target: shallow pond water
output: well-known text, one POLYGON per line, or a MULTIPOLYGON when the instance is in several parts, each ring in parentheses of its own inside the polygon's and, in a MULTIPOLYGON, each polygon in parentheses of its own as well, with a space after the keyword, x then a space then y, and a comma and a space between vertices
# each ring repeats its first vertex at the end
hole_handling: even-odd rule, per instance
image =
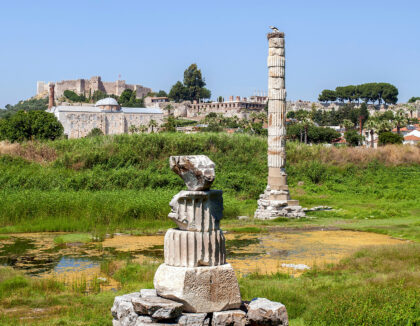
MULTIPOLYGON (((12 234, 0 239, 0 265, 13 267, 35 277, 45 277, 53 275, 58 278, 71 279, 82 277, 86 278, 100 276, 100 263, 107 260, 118 261, 124 261, 128 259, 139 262, 146 261, 163 261, 163 235, 147 236, 115 235, 100 242, 56 244, 53 239, 61 233, 29 233, 27 234, 12 234)), ((404 242, 385 235, 370 233, 339 230, 299 230, 293 231, 272 232, 259 234, 241 234, 229 233, 225 234, 228 260, 239 274, 246 274, 254 272, 267 273, 284 272, 297 275, 303 272, 299 269, 295 269, 296 265, 306 265, 310 267, 338 261, 361 247, 376 245, 390 245, 404 242)))

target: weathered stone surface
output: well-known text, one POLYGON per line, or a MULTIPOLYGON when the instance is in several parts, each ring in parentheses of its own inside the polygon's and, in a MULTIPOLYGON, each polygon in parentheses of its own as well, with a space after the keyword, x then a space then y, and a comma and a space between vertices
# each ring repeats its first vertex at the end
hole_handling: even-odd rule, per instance
POLYGON ((155 289, 141 289, 140 292, 140 297, 144 298, 147 297, 155 297, 157 296, 156 291, 155 289))
POLYGON ((225 254, 226 256, 225 243, 225 239, 222 230, 217 230, 209 232, 200 232, 186 231, 175 229, 169 229, 166 233, 164 243, 164 250, 165 264, 172 266, 185 267, 210 266, 222 265, 226 263, 225 254))
POLYGON ((241 299, 238 282, 233 269, 230 264, 208 267, 196 267, 192 268, 180 267, 175 267, 161 264, 156 272, 154 280, 154 284, 158 294, 160 296, 180 302, 184 303, 184 311, 189 312, 212 312, 239 308, 241 304, 241 299))
POLYGON ((176 223, 181 230, 198 231, 202 232, 206 231, 217 230, 219 229, 219 222, 223 215, 223 192, 220 190, 212 190, 208 191, 181 191, 172 198, 170 205, 172 209, 168 216, 171 219, 176 223))
POLYGON ((207 313, 184 313, 177 319, 177 324, 183 326, 194 326, 209 325, 210 319, 207 313))
POLYGON ((154 323, 154 320, 149 316, 143 315, 141 315, 137 318, 135 326, 137 326, 143 324, 149 324, 154 323))
POLYGON ((212 326, 245 326, 247 322, 246 315, 246 313, 241 310, 227 310, 229 311, 215 312, 213 313, 212 324, 212 326))
POLYGON ((287 312, 286 307, 282 304, 278 302, 274 302, 264 298, 258 298, 251 301, 248 305, 248 310, 247 317, 250 324, 254 326, 267 325, 278 325, 287 326, 289 325, 287 312))
POLYGON ((132 302, 135 312, 141 315, 148 315, 154 319, 159 320, 163 320, 176 318, 181 315, 183 309, 183 305, 181 303, 166 299, 165 298, 148 296, 143 298, 136 298, 132 299, 132 302))
POLYGON ((135 299, 140 297, 140 293, 138 292, 133 293, 115 297, 113 305, 111 309, 111 312, 115 320, 118 321, 117 326, 133 326, 136 321, 138 317, 137 313, 134 310, 133 304, 130 300, 135 299))
POLYGON ((215 164, 207 156, 203 155, 192 155, 190 156, 170 156, 170 166, 172 170, 176 173, 183 179, 189 190, 209 190, 215 178, 215 164))

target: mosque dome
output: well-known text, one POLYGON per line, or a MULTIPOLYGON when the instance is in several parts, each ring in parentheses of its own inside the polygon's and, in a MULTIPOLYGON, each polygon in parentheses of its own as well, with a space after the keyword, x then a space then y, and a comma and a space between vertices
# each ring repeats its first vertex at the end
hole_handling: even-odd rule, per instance
POLYGON ((110 97, 99 100, 95 103, 95 107, 97 107, 104 111, 118 112, 121 108, 116 99, 110 97))
POLYGON ((100 100, 95 103, 95 106, 109 106, 107 105, 114 106, 119 106, 118 102, 113 98, 109 97, 100 100))

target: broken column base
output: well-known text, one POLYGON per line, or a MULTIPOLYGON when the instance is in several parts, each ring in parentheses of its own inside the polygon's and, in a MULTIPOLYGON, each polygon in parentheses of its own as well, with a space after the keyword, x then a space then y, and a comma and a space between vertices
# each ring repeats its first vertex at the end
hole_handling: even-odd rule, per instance
POLYGON ((111 312, 113 317, 112 326, 143 326, 162 325, 207 326, 216 326, 275 325, 289 326, 288 317, 286 308, 283 304, 262 298, 257 298, 250 301, 243 301, 239 309, 205 313, 188 313, 182 312, 183 307, 177 302, 159 297, 154 289, 149 289, 138 292, 116 297, 111 312))
POLYGON ((212 312, 239 308, 241 304, 241 297, 238 282, 234 271, 230 264, 226 264, 215 266, 189 267, 178 267, 161 264, 156 272, 154 279, 154 285, 158 295, 162 297, 182 303, 186 312, 212 312))
POLYGON ((271 219, 275 219, 279 217, 292 218, 300 218, 305 217, 305 213, 303 209, 299 204, 299 200, 292 200, 288 199, 289 197, 288 190, 271 190, 268 186, 264 193, 260 195, 260 199, 258 201, 258 207, 254 215, 255 218, 264 220, 271 219), (281 199, 280 197, 285 197, 281 199))

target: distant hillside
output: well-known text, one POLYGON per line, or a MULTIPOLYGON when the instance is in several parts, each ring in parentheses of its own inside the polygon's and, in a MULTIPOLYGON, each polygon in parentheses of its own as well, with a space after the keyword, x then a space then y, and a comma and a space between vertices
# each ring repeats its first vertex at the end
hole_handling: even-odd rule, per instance
POLYGON ((12 115, 17 112, 21 110, 27 111, 36 110, 46 110, 48 106, 48 97, 49 96, 41 98, 37 97, 33 97, 27 100, 23 100, 14 105, 7 104, 5 108, 7 110, 0 110, 0 118, 5 118, 12 115))

